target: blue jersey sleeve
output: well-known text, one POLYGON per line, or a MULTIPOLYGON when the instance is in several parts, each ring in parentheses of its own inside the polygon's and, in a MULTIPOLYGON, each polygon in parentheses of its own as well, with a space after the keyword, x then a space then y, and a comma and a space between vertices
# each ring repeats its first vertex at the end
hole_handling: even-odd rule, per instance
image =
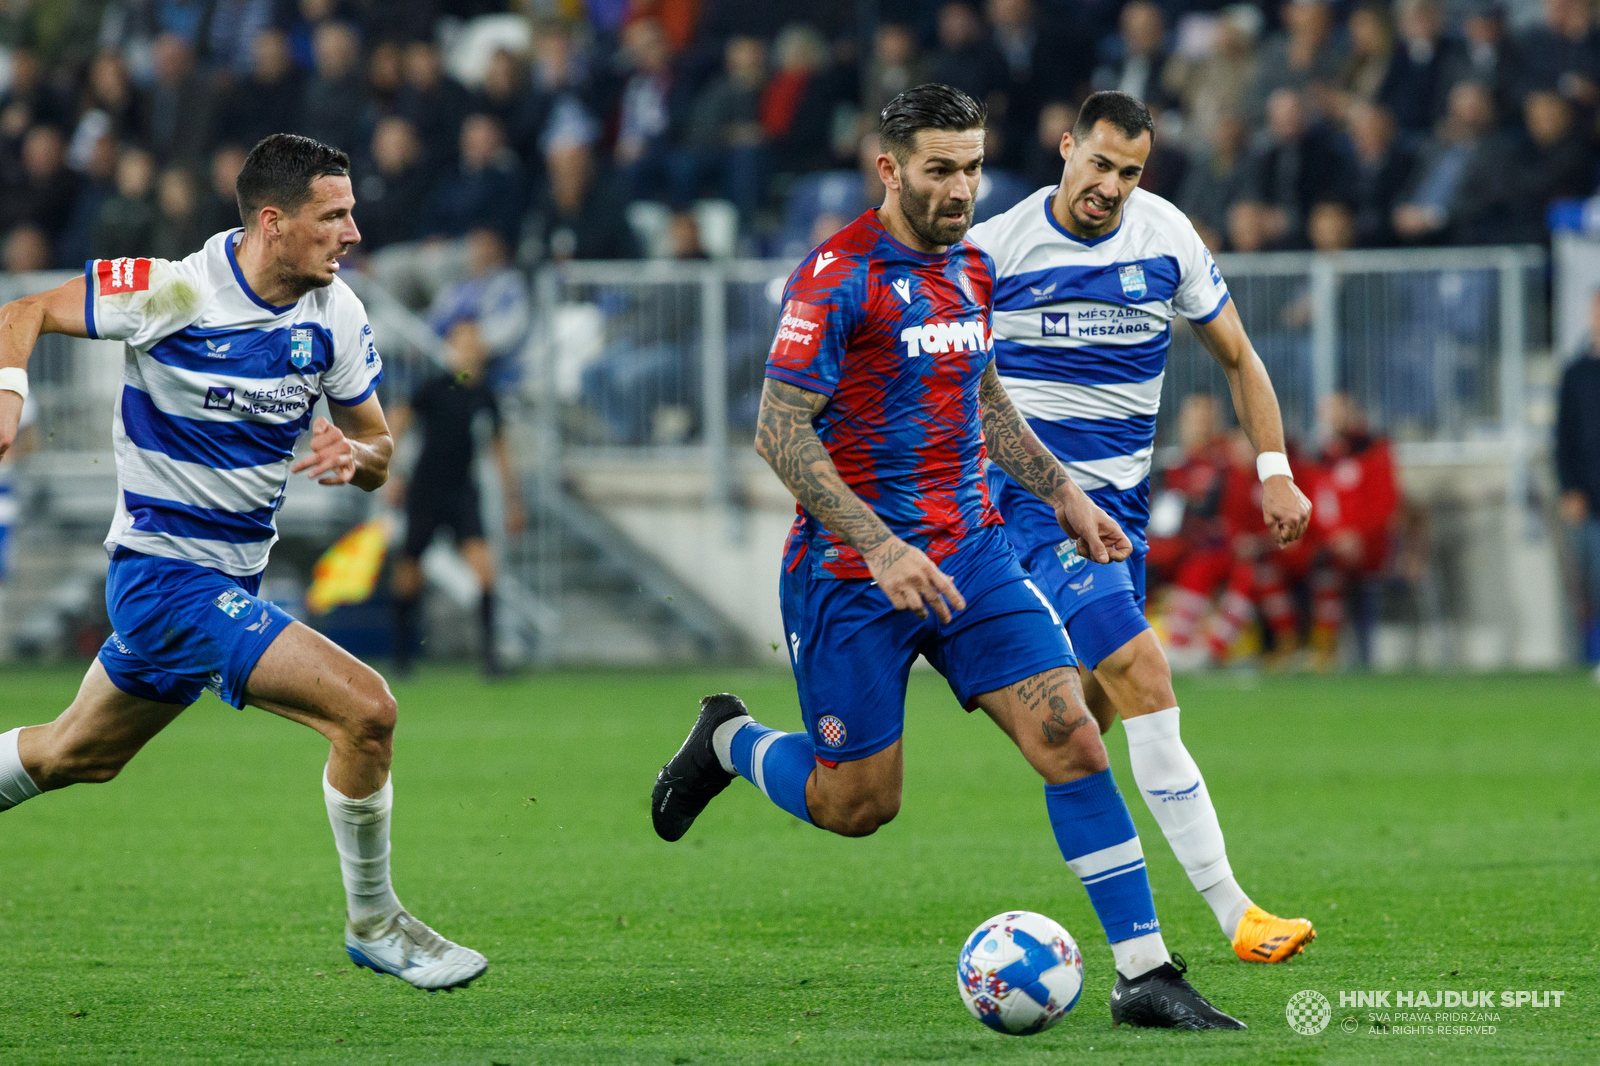
POLYGON ((821 250, 800 264, 785 286, 780 322, 766 364, 766 376, 831 397, 839 383, 849 339, 862 317, 865 286, 858 280, 855 260, 821 250))

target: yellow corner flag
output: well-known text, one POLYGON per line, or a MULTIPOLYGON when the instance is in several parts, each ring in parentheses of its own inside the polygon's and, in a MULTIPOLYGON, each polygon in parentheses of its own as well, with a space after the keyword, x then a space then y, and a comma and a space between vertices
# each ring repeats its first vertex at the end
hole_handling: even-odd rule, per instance
POLYGON ((313 569, 313 580, 306 596, 307 607, 314 614, 323 614, 337 606, 363 603, 371 597, 381 570, 388 544, 390 522, 381 517, 359 525, 341 537, 319 558, 313 569))

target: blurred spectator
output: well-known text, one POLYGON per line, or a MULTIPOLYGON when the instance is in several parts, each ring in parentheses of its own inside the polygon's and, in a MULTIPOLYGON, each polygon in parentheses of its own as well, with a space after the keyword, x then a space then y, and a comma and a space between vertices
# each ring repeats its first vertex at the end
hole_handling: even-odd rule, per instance
POLYGON ((766 80, 766 47, 758 37, 733 37, 725 48, 725 72, 706 86, 695 100, 689 125, 686 149, 673 159, 673 199, 681 205, 699 197, 703 180, 713 176, 721 194, 734 203, 747 224, 761 203, 769 162, 765 131, 760 120, 760 105, 766 80))
POLYGON ((419 235, 431 188, 430 174, 424 161, 422 147, 411 123, 398 115, 380 119, 372 136, 369 150, 356 166, 354 191, 357 198, 354 214, 363 236, 362 250, 373 252, 394 243, 411 240, 419 235))
POLYGON ((154 40, 152 49, 153 81, 145 97, 144 127, 147 132, 149 147, 160 163, 193 162, 203 157, 211 121, 210 104, 212 96, 194 76, 194 51, 186 39, 177 33, 163 33, 154 40))
POLYGON ((94 139, 82 171, 83 179, 65 231, 58 240, 56 248, 58 262, 76 264, 91 258, 93 238, 100 210, 107 201, 116 195, 116 176, 119 154, 118 146, 108 133, 94 139))
POLYGON ((529 216, 523 231, 523 242, 528 251, 526 258, 562 261, 574 259, 620 259, 637 257, 638 249, 615 192, 596 179, 595 159, 588 144, 558 141, 546 153, 545 167, 548 177, 545 192, 529 216))
POLYGON ((100 206, 91 241, 91 258, 106 258, 149 256, 153 254, 156 214, 152 193, 156 166, 149 152, 131 147, 122 151, 116 168, 116 194, 100 206))
POLYGON ((473 114, 462 123, 460 134, 460 163, 456 173, 435 189, 427 211, 426 233, 455 237, 465 235, 469 230, 480 227, 496 228, 509 242, 514 241, 526 202, 526 186, 520 163, 505 143, 504 131, 496 120, 487 115, 473 114))
POLYGON ((1562 374, 1555 432, 1554 458, 1560 491, 1560 511, 1566 522, 1573 527, 1582 581, 1585 647, 1590 662, 1600 661, 1600 291, 1591 298, 1588 347, 1567 365, 1562 374))
POLYGON ((862 101, 863 109, 869 116, 876 116, 891 99, 906 89, 926 81, 923 66, 919 59, 916 35, 910 27, 901 23, 887 22, 879 25, 874 40, 873 54, 868 66, 862 101))
POLYGON ((1520 41, 1523 66, 1523 93, 1540 90, 1557 92, 1582 105, 1592 107, 1600 102, 1600 29, 1596 29, 1589 0, 1543 0, 1543 22, 1525 31, 1520 41))
POLYGON ((1386 109, 1370 104, 1357 104, 1348 113, 1348 133, 1352 147, 1353 163, 1349 199, 1353 214, 1355 244, 1361 247, 1386 247, 1395 243, 1396 235, 1391 221, 1398 196, 1409 180, 1413 165, 1413 155, 1397 138, 1393 121, 1386 109))
POLYGON ((316 37, 323 27, 332 23, 336 16, 338 4, 335 0, 275 0, 275 22, 285 33, 291 57, 296 66, 304 71, 316 67, 316 37))
POLYGON ((326 21, 316 26, 314 33, 314 76, 306 83, 297 131, 348 152, 354 151, 359 143, 364 115, 360 103, 364 94, 360 58, 360 42, 355 29, 347 23, 326 21))
POLYGON ((524 275, 511 264, 509 250, 503 235, 494 229, 480 228, 468 234, 466 240, 466 276, 438 294, 429 310, 429 322, 440 335, 447 335, 455 322, 466 320, 475 321, 488 354, 490 383, 498 388, 514 380, 515 374, 499 364, 516 356, 531 324, 530 299, 524 275))
POLYGON ((670 258, 674 260, 703 260, 709 258, 701 242, 698 224, 692 211, 675 211, 669 219, 668 231, 670 258))
POLYGON ((988 0, 987 11, 991 42, 1004 63, 1003 95, 996 96, 996 101, 1004 104, 1000 114, 990 114, 991 124, 1003 130, 1007 152, 1006 165, 1019 169, 1027 167, 1043 88, 1060 79, 1054 67, 1063 60, 1052 42, 1043 42, 1033 0, 988 0))
POLYGON ((271 133, 296 129, 301 112, 302 78, 293 70, 284 36, 279 30, 266 29, 255 36, 251 50, 252 60, 248 77, 228 93, 217 115, 212 139, 216 141, 226 139, 252 146, 271 133))
POLYGON ((1095 70, 1092 81, 1094 90, 1118 90, 1133 96, 1149 105, 1160 106, 1167 102, 1162 84, 1162 72, 1167 59, 1165 44, 1165 25, 1160 8, 1150 0, 1133 0, 1122 8, 1119 18, 1119 35, 1110 45, 1111 55, 1095 70))
POLYGON ((1508 35, 1504 13, 1497 0, 1478 0, 1462 14, 1462 32, 1465 43, 1465 76, 1481 83, 1490 89, 1499 121, 1505 121, 1514 116, 1518 95, 1525 80, 1523 57, 1519 45, 1508 35))
POLYGON ((1283 30, 1269 38, 1262 49, 1255 80, 1247 97, 1248 117, 1254 123, 1265 118, 1269 98, 1281 88, 1309 92, 1314 104, 1337 85, 1346 62, 1345 51, 1334 35, 1330 5, 1324 0, 1287 0, 1279 10, 1283 30))
POLYGON ((1390 111, 1403 137, 1424 135, 1445 111, 1449 89, 1467 74, 1467 59, 1459 42, 1445 35, 1444 11, 1437 0, 1398 0, 1399 43, 1378 98, 1390 111))
POLYGON ((1034 138, 1029 143, 1024 165, 1026 174, 1031 184, 1036 188, 1060 183, 1064 159, 1060 154, 1061 138, 1071 130, 1077 111, 1074 105, 1060 101, 1050 101, 1040 109, 1035 125, 1034 138))
POLYGON ((179 260, 200 249, 210 235, 199 213, 194 179, 190 171, 182 167, 170 167, 160 174, 157 185, 157 217, 149 256, 174 260, 179 260))
POLYGON ((1545 216, 1549 204, 1555 199, 1586 198, 1595 188, 1594 156, 1589 143, 1577 126, 1572 103, 1555 91, 1536 91, 1524 98, 1524 127, 1495 135, 1475 154, 1464 179, 1458 220, 1460 241, 1473 244, 1540 243, 1546 240, 1545 216))
POLYGON ((831 125, 835 101, 825 69, 829 60, 826 42, 814 28, 797 23, 785 27, 774 44, 775 71, 767 83, 760 100, 760 120, 768 138, 775 166, 781 171, 801 173, 824 169, 831 163, 831 125))
POLYGON ((529 92, 529 74, 521 60, 509 50, 497 47, 490 55, 484 71, 483 83, 474 95, 473 110, 495 117, 508 133, 509 143, 522 157, 525 147, 515 136, 523 120, 529 92))
POLYGON ((14 228, 7 233, 4 244, 4 269, 9 273, 21 273, 45 270, 51 268, 50 242, 47 234, 38 226, 25 223, 14 228))
POLYGON ((52 247, 61 236, 69 223, 80 184, 79 178, 65 166, 65 146, 60 132, 51 126, 34 126, 23 138, 21 154, 21 171, 17 180, 6 188, 0 211, 7 229, 23 224, 39 227, 52 247))
POLYGON ((1350 15, 1347 26, 1349 53, 1340 80, 1340 88, 1355 101, 1369 103, 1377 100, 1395 61, 1395 27, 1387 3, 1367 2, 1356 8, 1350 15))
POLYGON ((1262 20, 1260 10, 1251 4, 1236 3, 1222 10, 1216 21, 1214 39, 1210 51, 1200 56, 1173 55, 1163 67, 1163 89, 1182 106, 1185 120, 1185 135, 1191 145, 1202 146, 1213 144, 1220 125, 1236 118, 1244 108, 1246 91, 1256 77, 1257 64, 1256 43, 1262 20))
POLYGON ((1355 228, 1353 212, 1346 203, 1336 200, 1326 200, 1313 205, 1309 216, 1308 227, 1309 243, 1314 251, 1331 253, 1348 250, 1355 246, 1355 228))
POLYGON ((861 137, 858 147, 858 168, 852 171, 833 171, 809 175, 797 182, 791 191, 777 254, 798 259, 869 209, 879 207, 883 202, 886 193, 877 169, 877 157, 882 153, 878 135, 874 132, 861 137))
POLYGON ((206 36, 203 52, 211 66, 243 80, 260 66, 260 58, 258 50, 261 38, 269 35, 279 40, 285 65, 291 62, 285 36, 272 28, 274 0, 212 0, 201 20, 202 31, 206 36))
POLYGON ((375 116, 391 114, 397 109, 400 96, 405 84, 404 59, 402 48, 399 42, 394 40, 382 40, 373 46, 365 66, 366 87, 365 92, 371 113, 375 116))
POLYGON ((244 148, 235 144, 224 144, 216 149, 211 158, 207 172, 207 186, 201 197, 200 215, 203 223, 202 228, 208 235, 242 226, 236 191, 237 176, 243 167, 247 154, 244 148))
POLYGON ((1195 225, 1203 240, 1214 253, 1221 250, 1228 223, 1229 206, 1246 195, 1250 185, 1250 178, 1244 165, 1248 133, 1243 121, 1237 114, 1222 117, 1213 133, 1208 146, 1190 164, 1175 201, 1195 225))
POLYGON ((0 98, 0 140, 18 143, 29 128, 39 124, 67 127, 75 117, 75 109, 58 94, 47 79, 38 58, 32 51, 22 48, 11 50, 11 75, 9 84, 0 98))
POLYGON ((995 118, 1002 118, 1007 101, 1003 93, 1010 79, 1006 61, 985 32, 983 21, 975 8, 964 0, 948 0, 938 8, 936 23, 937 47, 928 58, 927 79, 957 87, 975 99, 989 104, 996 111, 995 118))
POLYGON ((117 141, 141 141, 145 135, 143 108, 131 82, 120 54, 106 50, 95 56, 87 71, 85 88, 80 101, 79 112, 86 117, 89 113, 98 112, 109 120, 109 131, 117 141))
POLYGON ((1469 167, 1491 129, 1494 115, 1492 98, 1485 86, 1468 80, 1455 86, 1449 95, 1446 115, 1437 126, 1434 135, 1420 147, 1409 185, 1401 194, 1393 215, 1393 228, 1402 242, 1419 243, 1442 240, 1459 214, 1466 197, 1465 183, 1469 167))
POLYGON ((623 33, 621 53, 627 72, 621 88, 614 158, 621 172, 627 200, 663 199, 670 182, 669 170, 672 147, 682 121, 687 90, 672 70, 665 34, 657 21, 646 18, 630 23, 623 33))
POLYGON ((455 169, 462 125, 471 104, 470 95, 464 87, 445 73, 438 47, 428 41, 414 41, 406 45, 403 57, 404 84, 396 96, 394 111, 410 121, 418 134, 426 163, 437 174, 455 169))
POLYGON ((1253 181, 1250 198, 1264 207, 1261 218, 1266 243, 1274 247, 1305 247, 1307 215, 1312 204, 1335 196, 1345 185, 1347 165, 1330 130, 1323 123, 1313 123, 1307 115, 1300 93, 1285 88, 1276 90, 1268 101, 1267 128, 1247 167, 1253 181))
POLYGON ((1177 141, 1182 128, 1182 115, 1165 110, 1158 105, 1151 105, 1150 110, 1156 126, 1156 133, 1139 182, 1139 187, 1169 200, 1175 200, 1179 195, 1188 167, 1188 155, 1177 141))
POLYGON ((592 145, 600 132, 587 98, 590 89, 571 25, 555 20, 544 25, 536 36, 530 89, 512 131, 514 145, 531 172, 542 169, 543 150, 547 140, 578 141, 592 145))
POLYGON ((1399 495, 1394 460, 1388 440, 1372 434, 1358 405, 1347 393, 1333 393, 1324 400, 1319 413, 1326 438, 1315 472, 1306 480, 1313 506, 1310 541, 1318 547, 1316 567, 1311 576, 1313 599, 1311 643, 1321 668, 1331 667, 1336 661, 1338 638, 1344 623, 1346 597, 1354 592, 1360 601, 1357 615, 1358 657, 1363 666, 1371 663, 1371 632, 1376 622, 1377 582, 1387 559, 1390 537, 1399 506, 1399 495))

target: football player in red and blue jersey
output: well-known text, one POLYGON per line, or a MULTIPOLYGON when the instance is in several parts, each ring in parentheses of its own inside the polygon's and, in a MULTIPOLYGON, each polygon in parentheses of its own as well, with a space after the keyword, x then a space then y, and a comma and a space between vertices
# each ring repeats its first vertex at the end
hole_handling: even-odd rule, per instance
POLYGON ((985 109, 954 87, 928 83, 900 94, 881 113, 879 170, 887 198, 812 252, 787 281, 779 330, 768 358, 756 448, 798 499, 798 515, 784 553, 780 599, 806 732, 787 734, 760 725, 731 693, 707 697, 686 740, 655 781, 651 814, 659 836, 679 840, 711 799, 742 775, 785 812, 842 836, 868 836, 898 813, 903 773, 901 737, 908 672, 919 653, 941 671, 965 710, 983 709, 1045 779, 1046 808, 1062 854, 1085 885, 1112 947, 1119 976, 1111 1002, 1113 1022, 1172 1028, 1244 1028, 1192 989, 1164 946, 1137 835, 1076 678, 1076 659, 1055 610, 1029 577, 1001 528, 982 476, 986 457, 1049 505, 1080 553, 1101 563, 1127 558, 1132 546, 1120 527, 1087 497, 1016 412, 999 381, 992 355, 993 260, 963 238, 971 225, 983 159, 985 109))

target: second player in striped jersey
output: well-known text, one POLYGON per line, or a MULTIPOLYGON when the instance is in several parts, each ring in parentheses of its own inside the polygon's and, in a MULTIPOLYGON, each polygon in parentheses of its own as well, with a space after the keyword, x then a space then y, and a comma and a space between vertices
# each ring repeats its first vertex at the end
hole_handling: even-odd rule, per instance
POLYGON ((1063 179, 972 230, 970 238, 992 256, 996 269, 994 320, 996 366, 1017 410, 1091 497, 1122 525, 1136 548, 1128 560, 1103 564, 1083 558, 1057 530, 1053 513, 997 466, 989 466, 989 489, 1014 546, 1065 622, 1084 675, 1085 696, 1103 731, 1123 717, 1136 784, 1196 889, 1203 894, 1240 959, 1277 963, 1299 952, 1316 936, 1309 920, 1277 918, 1254 904, 1233 877, 1219 823, 1201 772, 1179 738, 1179 711, 1167 659, 1143 612, 1150 469, 1160 397, 1173 320, 1182 315, 1225 372, 1241 425, 1260 454, 1264 521, 1281 546, 1302 536, 1311 506, 1294 483, 1287 460, 1279 405, 1264 366, 1251 345, 1217 266, 1188 219, 1168 201, 1137 188, 1155 133, 1150 112, 1123 92, 1101 92, 1089 97, 1062 143, 1063 179))

